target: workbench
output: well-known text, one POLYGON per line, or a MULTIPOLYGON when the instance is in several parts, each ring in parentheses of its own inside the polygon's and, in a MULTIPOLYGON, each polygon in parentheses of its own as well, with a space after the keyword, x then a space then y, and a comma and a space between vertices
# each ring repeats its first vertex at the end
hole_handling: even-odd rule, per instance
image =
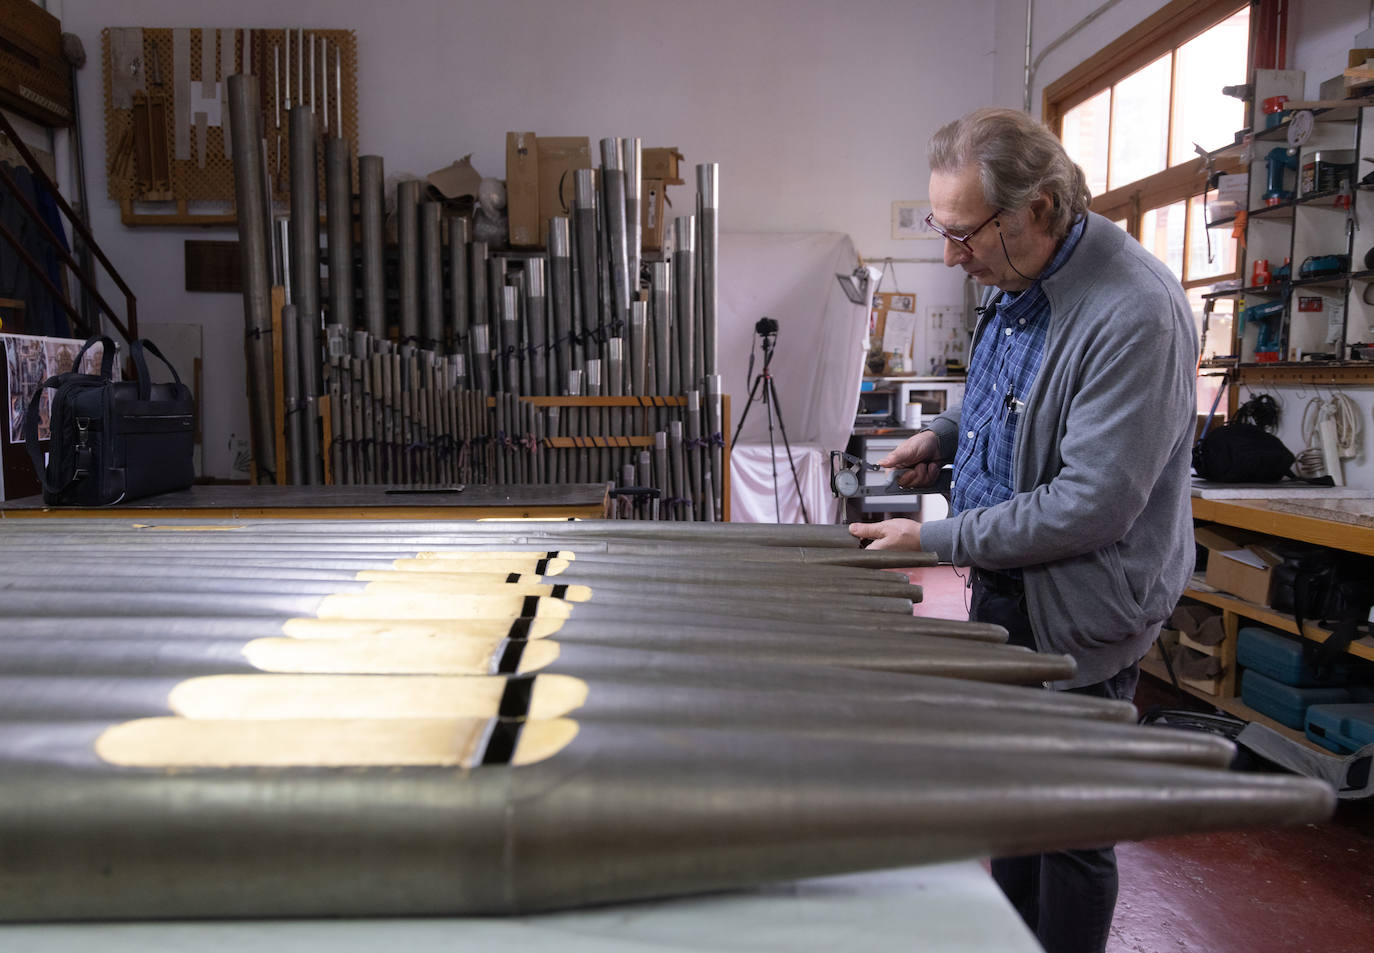
POLYGON ((466 953, 514 948, 530 953, 834 953, 888 953, 899 950, 945 953, 992 950, 1002 953, 1038 953, 1041 949, 979 862, 971 861, 780 883, 751 889, 550 914, 503 918, 272 920, 0 925, 0 947, 32 953, 141 953, 152 950, 175 950, 179 953, 237 953, 244 950, 270 950, 276 953, 371 953, 376 950, 403 949, 408 953, 466 953))
POLYGON ((125 518, 136 517, 224 519, 382 519, 437 520, 498 518, 606 518, 611 514, 606 483, 559 485, 472 485, 449 488, 417 489, 413 487, 348 486, 199 485, 183 490, 105 507, 47 506, 39 495, 0 502, 0 518, 125 518))

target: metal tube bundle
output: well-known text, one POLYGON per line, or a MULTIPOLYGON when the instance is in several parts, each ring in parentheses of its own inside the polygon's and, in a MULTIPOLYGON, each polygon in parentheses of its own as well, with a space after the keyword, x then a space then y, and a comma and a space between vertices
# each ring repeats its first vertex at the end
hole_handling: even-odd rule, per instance
MULTIPOLYGON (((293 342, 299 385, 292 407, 304 483, 323 482, 326 456, 333 483, 456 482, 459 472, 484 479, 554 481, 562 474, 585 481, 616 482, 655 432, 683 433, 663 474, 661 515, 715 520, 720 514, 715 496, 724 474, 713 450, 709 464, 700 451, 722 431, 717 400, 700 398, 715 362, 707 314, 714 314, 714 166, 698 171, 698 214, 678 220, 673 261, 652 263, 648 295, 640 292, 642 148, 638 139, 602 139, 600 168, 574 170, 572 216, 550 219, 548 257, 490 252, 484 243, 471 241, 467 221, 422 198, 423 184, 412 179, 396 186, 395 318, 388 315, 382 158, 359 156, 360 306, 355 310, 350 151, 344 140, 326 133, 325 182, 329 256, 326 309, 320 310, 318 213, 313 106, 306 97, 292 110, 292 208, 289 249, 284 249, 296 330, 293 342), (671 402, 553 407, 526 399, 581 392, 588 397, 674 397, 671 402), (330 405, 328 433, 321 435, 316 400, 325 395, 330 405), (321 317, 344 331, 321 348, 321 317)), ((244 314, 260 312, 251 249, 244 314)), ((622 512, 644 519, 653 507, 626 506, 622 512)), ((247 151, 235 163, 263 172, 247 151)), ((268 231, 245 221, 254 236, 268 231)), ((248 197, 244 206, 268 209, 248 197)))
MULTIPOLYGON (((733 628, 698 612, 719 599, 743 607, 749 586, 645 587, 637 569, 666 571, 730 547, 755 548, 753 601, 774 607, 808 589, 844 604, 851 570, 823 569, 789 589, 797 563, 787 543, 750 542, 752 527, 602 522, 565 532, 566 551, 482 548, 520 524, 272 522, 164 525, 105 520, 0 521, 0 561, 47 574, 40 600, 15 587, 0 592, 0 908, 4 919, 505 914, 700 892, 852 870, 1044 851, 1160 835, 1324 820, 1334 809, 1333 791, 1312 779, 1229 772, 1232 744, 1214 737, 1135 726, 1130 705, 1024 686, 855 666, 910 649, 910 659, 1051 661, 1027 652, 927 636, 832 635, 815 624, 770 622, 760 609, 733 628), (194 552, 231 570, 270 559, 262 574, 207 575, 179 600, 194 613, 134 612, 137 602, 170 608, 169 593, 125 591, 138 559, 170 560, 194 552), (598 564, 625 526, 636 540, 671 539, 665 559, 598 564), (381 568, 353 578, 318 567, 365 545, 381 568), (125 552, 128 572, 99 577, 104 549, 125 552), (273 578, 317 595, 270 595, 253 590, 273 578), (42 565, 69 555, 82 571, 66 573, 42 565)), ((828 539, 766 527, 758 539, 828 539)), ((901 614, 861 608, 857 612, 895 621, 901 614)))

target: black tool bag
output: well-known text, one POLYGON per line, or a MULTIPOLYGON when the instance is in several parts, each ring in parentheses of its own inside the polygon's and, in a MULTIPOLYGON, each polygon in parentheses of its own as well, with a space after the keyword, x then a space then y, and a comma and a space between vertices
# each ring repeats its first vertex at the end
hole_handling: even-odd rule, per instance
POLYGON ((1227 483, 1256 483, 1277 482, 1289 475, 1295 457, 1278 437, 1253 424, 1234 422, 1208 431, 1197 444, 1193 452, 1193 465, 1197 475, 1206 480, 1227 483))
POLYGON ((172 366, 152 342, 145 339, 133 341, 130 350, 137 374, 137 381, 113 381, 114 343, 107 335, 89 338, 73 364, 74 370, 46 379, 30 401, 25 421, 26 446, 42 486, 44 503, 59 505, 107 505, 189 487, 193 481, 194 406, 192 396, 172 366), (42 394, 53 388, 50 417, 51 438, 45 467, 39 447, 38 424, 42 394), (173 383, 151 383, 144 350, 160 359, 172 372, 173 383), (85 354, 95 343, 104 345, 100 375, 78 372, 85 354))

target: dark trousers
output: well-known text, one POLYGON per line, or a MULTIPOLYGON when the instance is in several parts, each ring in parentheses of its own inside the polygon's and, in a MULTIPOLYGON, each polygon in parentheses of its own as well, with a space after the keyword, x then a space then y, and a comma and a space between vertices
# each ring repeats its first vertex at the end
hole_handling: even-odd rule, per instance
MULTIPOLYGON (((991 861, 991 874, 1047 953, 1102 953, 1105 949, 1118 893, 1118 874, 1113 846, 1094 849, 1068 850, 1047 854, 995 859, 991 861)), ((972 620, 1000 624, 1009 630, 1009 643, 1036 649, 1020 581, 1001 574, 974 571, 970 616, 972 620)), ((1106 681, 1068 690, 1075 693, 1131 701, 1138 679, 1138 667, 1133 664, 1106 681)))

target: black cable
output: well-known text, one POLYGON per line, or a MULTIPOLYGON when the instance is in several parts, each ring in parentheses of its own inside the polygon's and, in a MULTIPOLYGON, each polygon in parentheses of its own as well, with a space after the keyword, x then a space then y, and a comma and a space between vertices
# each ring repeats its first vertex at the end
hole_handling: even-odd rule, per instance
POLYGON ((1279 405, 1270 394, 1258 394, 1246 401, 1238 410, 1235 416, 1235 422, 1250 424, 1271 433, 1277 429, 1280 413, 1279 405))

